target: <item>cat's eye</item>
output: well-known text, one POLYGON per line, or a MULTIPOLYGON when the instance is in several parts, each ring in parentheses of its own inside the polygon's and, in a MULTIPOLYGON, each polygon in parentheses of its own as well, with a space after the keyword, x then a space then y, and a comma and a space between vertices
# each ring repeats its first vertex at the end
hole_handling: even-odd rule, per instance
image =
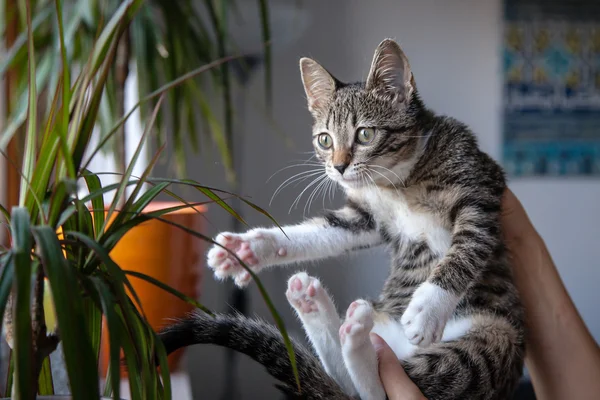
POLYGON ((375 136, 375 130, 371 128, 360 128, 358 131, 357 135, 357 139, 359 143, 363 144, 367 144, 371 142, 375 136))
POLYGON ((328 149, 332 147, 333 143, 332 139, 330 135, 326 133, 323 133, 318 136, 317 140, 320 146, 325 149, 328 149))

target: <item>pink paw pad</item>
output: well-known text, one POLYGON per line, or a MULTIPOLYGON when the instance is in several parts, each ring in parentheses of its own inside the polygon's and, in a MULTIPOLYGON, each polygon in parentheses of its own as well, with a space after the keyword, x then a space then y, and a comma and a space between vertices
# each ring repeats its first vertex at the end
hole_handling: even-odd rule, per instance
POLYGON ((355 301, 351 303, 347 311, 347 318, 351 318, 358 307, 362 304, 357 301, 355 301))
POLYGON ((303 314, 306 314, 319 311, 319 308, 315 299, 316 294, 317 296, 317 291, 320 286, 320 282, 315 279, 310 277, 304 273, 296 274, 289 280, 286 295, 291 305, 299 312, 303 314))

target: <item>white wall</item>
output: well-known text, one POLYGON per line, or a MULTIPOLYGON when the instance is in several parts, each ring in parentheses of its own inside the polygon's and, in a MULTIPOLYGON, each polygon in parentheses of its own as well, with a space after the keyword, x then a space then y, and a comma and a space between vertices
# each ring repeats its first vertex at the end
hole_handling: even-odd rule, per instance
MULTIPOLYGON (((483 149, 495 157, 499 156, 501 148, 501 90, 500 79, 501 8, 499 0, 395 1, 302 1, 302 8, 308 16, 307 27, 294 42, 274 46, 274 80, 275 96, 274 117, 283 134, 295 144, 287 148, 263 114, 262 103, 262 70, 250 85, 244 121, 236 134, 245 141, 238 150, 243 156, 242 193, 250 196, 258 205, 267 206, 275 187, 293 174, 291 168, 277 175, 268 185, 264 183, 272 173, 298 159, 310 157, 302 153, 310 150, 310 118, 306 108, 297 65, 300 56, 312 56, 322 63, 341 80, 356 80, 365 78, 376 45, 385 37, 394 37, 399 40, 410 60, 418 87, 426 103, 437 112, 454 116, 469 124, 478 135, 483 149)), ((521 181, 512 182, 511 186, 524 203, 534 222, 547 242, 568 288, 595 337, 600 340, 600 319, 596 309, 600 299, 596 286, 600 280, 600 244, 600 181, 521 181)), ((342 259, 319 263, 308 268, 328 286, 342 310, 356 297, 376 296, 387 273, 387 258, 381 251, 373 250, 342 259)), ((188 366, 197 396, 206 399, 219 398, 223 382, 223 351, 198 345, 189 351, 188 366)), ((261 367, 247 360, 235 373, 241 388, 240 399, 276 398, 261 367)), ((293 269, 264 272, 263 281, 294 335, 303 336, 284 298, 285 283, 293 269)), ((268 209, 282 223, 295 222, 302 218, 302 207, 288 215, 287 210, 301 188, 285 190, 268 209)), ((218 310, 226 310, 226 285, 214 282, 207 271, 203 284, 202 302, 218 310)), ((192 178, 223 187, 225 182, 212 164, 197 158, 190 160, 188 166, 192 178)), ((223 213, 212 210, 210 217, 216 227, 209 227, 211 234, 230 227, 223 213)), ((252 306, 256 313, 270 319, 256 288, 251 286, 252 306)), ((249 210, 245 215, 250 224, 266 224, 266 220, 249 210)), ((244 43, 257 43, 258 38, 249 37, 246 26, 244 43)), ((244 13, 245 21, 253 21, 255 12, 244 13)), ((322 206, 320 201, 314 201, 313 214, 322 206)), ((270 2, 276 6, 291 3, 282 0, 270 2)))

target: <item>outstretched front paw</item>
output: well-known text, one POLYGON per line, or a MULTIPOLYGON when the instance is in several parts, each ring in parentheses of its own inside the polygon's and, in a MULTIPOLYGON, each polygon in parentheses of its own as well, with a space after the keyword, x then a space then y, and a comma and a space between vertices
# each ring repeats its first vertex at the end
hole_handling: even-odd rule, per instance
POLYGON ((224 279, 231 276, 239 287, 247 285, 251 279, 251 275, 243 268, 237 258, 238 258, 254 272, 258 272, 264 267, 275 264, 279 258, 280 259, 286 255, 286 249, 278 245, 276 238, 274 234, 265 230, 257 230, 259 229, 242 234, 238 234, 226 232, 219 234, 215 240, 220 246, 214 245, 209 251, 207 257, 207 265, 214 270, 215 277, 219 279, 224 279))
POLYGON ((459 298, 453 294, 436 285, 425 282, 415 291, 409 304, 400 321, 403 326, 405 334, 410 343, 424 347, 432 343, 438 342, 441 340, 446 324, 452 315, 458 303, 459 298))

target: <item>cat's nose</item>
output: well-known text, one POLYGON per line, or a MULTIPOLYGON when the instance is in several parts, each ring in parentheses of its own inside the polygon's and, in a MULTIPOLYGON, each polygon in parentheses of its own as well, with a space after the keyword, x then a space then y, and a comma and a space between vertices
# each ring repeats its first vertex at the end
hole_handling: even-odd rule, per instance
POLYGON ((344 172, 347 168, 349 164, 345 163, 347 164, 343 164, 335 165, 334 167, 342 176, 344 172))

